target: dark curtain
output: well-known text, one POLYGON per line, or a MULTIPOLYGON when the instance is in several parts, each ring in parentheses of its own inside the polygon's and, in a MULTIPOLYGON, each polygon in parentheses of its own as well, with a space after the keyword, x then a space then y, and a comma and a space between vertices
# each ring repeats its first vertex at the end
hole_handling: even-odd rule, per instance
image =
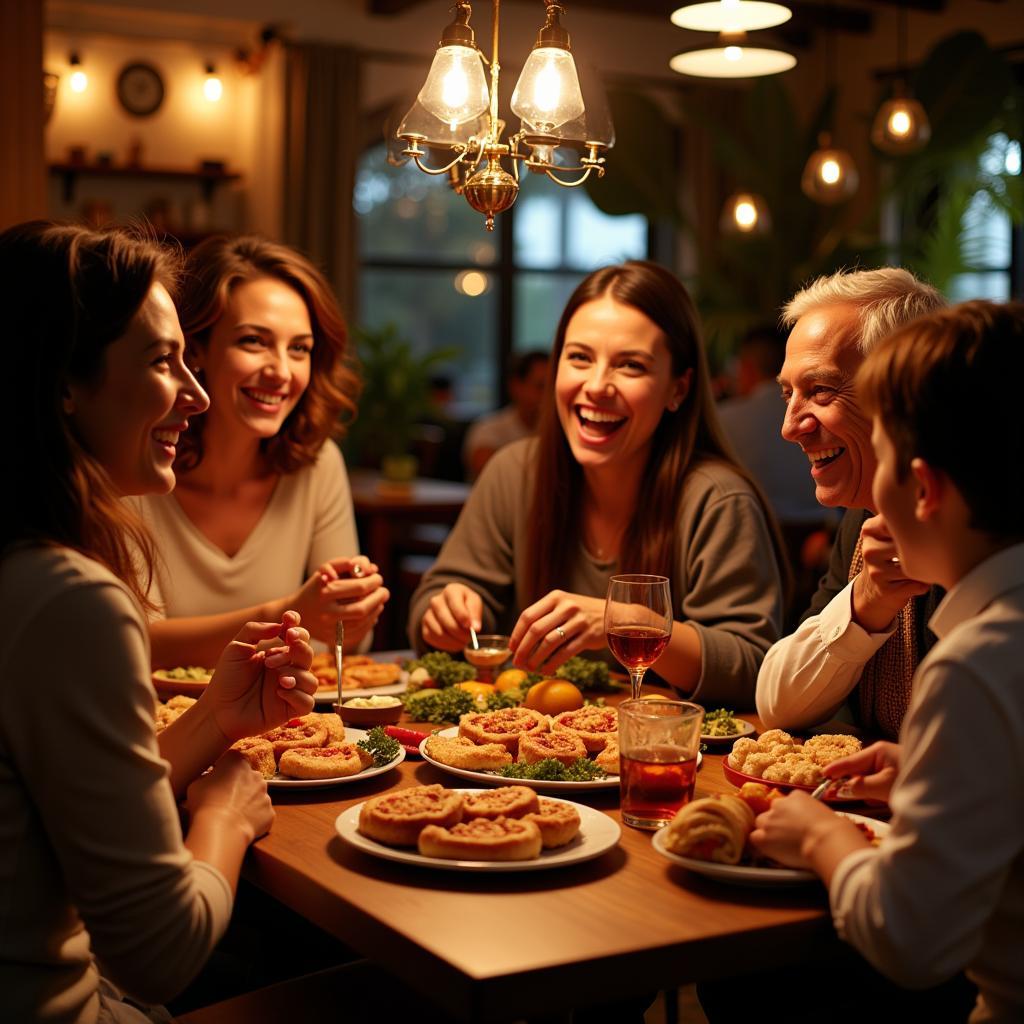
POLYGON ((352 202, 357 162, 360 149, 360 60, 357 51, 340 46, 304 43, 287 45, 286 54, 284 208, 283 239, 308 255, 327 275, 350 324, 356 317, 356 274, 355 221, 352 202))

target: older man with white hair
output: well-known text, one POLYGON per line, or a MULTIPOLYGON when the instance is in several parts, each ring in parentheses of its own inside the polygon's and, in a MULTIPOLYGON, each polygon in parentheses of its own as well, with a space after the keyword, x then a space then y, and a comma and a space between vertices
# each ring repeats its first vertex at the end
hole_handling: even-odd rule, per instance
POLYGON ((779 381, 786 410, 781 434, 806 453, 819 504, 846 509, 835 539, 830 566, 797 630, 771 647, 759 672, 756 694, 757 709, 767 727, 802 729, 830 719, 849 701, 854 722, 871 732, 895 740, 908 705, 914 669, 934 640, 925 625, 942 592, 904 576, 888 528, 874 506, 871 489, 876 463, 870 440, 871 423, 859 404, 854 378, 869 350, 897 327, 946 304, 940 293, 904 269, 886 268, 870 271, 842 272, 816 280, 787 303, 783 320, 791 329, 779 381))

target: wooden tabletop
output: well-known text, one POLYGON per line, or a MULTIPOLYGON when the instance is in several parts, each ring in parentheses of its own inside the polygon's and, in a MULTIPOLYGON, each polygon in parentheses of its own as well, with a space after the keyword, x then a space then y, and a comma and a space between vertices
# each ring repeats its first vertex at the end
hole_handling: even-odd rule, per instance
MULTIPOLYGON (((622 825, 621 842, 596 860, 574 866, 527 873, 463 873, 405 866, 378 859, 349 847, 335 834, 335 819, 345 808, 395 787, 439 783, 453 788, 473 786, 411 756, 394 771, 362 782, 325 789, 273 793, 277 816, 272 832, 256 844, 247 862, 246 876, 269 893, 438 1002, 455 1020, 498 1021, 562 1012, 578 1006, 751 970, 827 958, 837 950, 824 891, 817 883, 795 888, 757 889, 730 886, 695 876, 658 855, 651 846, 651 834, 622 825)), ((733 790, 722 774, 721 754, 706 754, 697 783, 697 796, 733 790)), ((621 825, 617 790, 592 791, 575 799, 608 814, 621 825)))

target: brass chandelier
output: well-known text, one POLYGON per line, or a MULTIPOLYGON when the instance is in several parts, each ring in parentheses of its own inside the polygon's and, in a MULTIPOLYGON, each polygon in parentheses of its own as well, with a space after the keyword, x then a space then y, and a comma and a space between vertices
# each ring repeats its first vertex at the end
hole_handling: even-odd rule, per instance
POLYGON ((518 195, 520 162, 531 172, 545 175, 562 187, 580 186, 593 174, 604 176, 605 152, 614 144, 614 132, 607 111, 599 101, 588 108, 584 102, 568 34, 559 21, 565 9, 555 0, 545 0, 546 18, 512 95, 511 109, 520 119, 520 130, 503 142, 505 123, 498 118, 499 60, 499 0, 494 0, 492 53, 489 62, 476 46, 469 0, 456 0, 454 20, 445 28, 424 85, 396 131, 396 138, 405 144, 401 155, 412 159, 420 170, 431 175, 447 175, 453 188, 486 218, 486 230, 493 230, 495 215, 511 207, 518 195), (428 165, 424 159, 440 150, 448 161, 438 168, 428 165), (558 149, 572 150, 571 162, 555 162, 558 149), (505 157, 511 160, 512 174, 501 165, 505 157), (490 86, 489 91, 483 64, 489 64, 490 86), (562 175, 576 175, 567 181, 562 175))

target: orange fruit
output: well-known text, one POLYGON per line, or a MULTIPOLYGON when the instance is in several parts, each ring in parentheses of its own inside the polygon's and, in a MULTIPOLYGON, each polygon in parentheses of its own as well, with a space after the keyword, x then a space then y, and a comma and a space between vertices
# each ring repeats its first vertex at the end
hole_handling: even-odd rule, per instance
POLYGON ((566 711, 575 710, 583 706, 584 699, 579 689, 573 683, 559 679, 546 679, 537 683, 529 689, 523 703, 525 707, 549 715, 555 715, 566 711))
POLYGON ((472 694, 477 704, 483 707, 486 703, 487 697, 495 692, 495 686, 491 684, 478 681, 466 681, 455 684, 456 688, 466 691, 472 694))
POLYGON ((521 689, 522 685, 525 681, 527 677, 527 672, 521 669, 517 669, 513 668, 502 671, 496 678, 494 684, 497 691, 502 692, 521 689))

